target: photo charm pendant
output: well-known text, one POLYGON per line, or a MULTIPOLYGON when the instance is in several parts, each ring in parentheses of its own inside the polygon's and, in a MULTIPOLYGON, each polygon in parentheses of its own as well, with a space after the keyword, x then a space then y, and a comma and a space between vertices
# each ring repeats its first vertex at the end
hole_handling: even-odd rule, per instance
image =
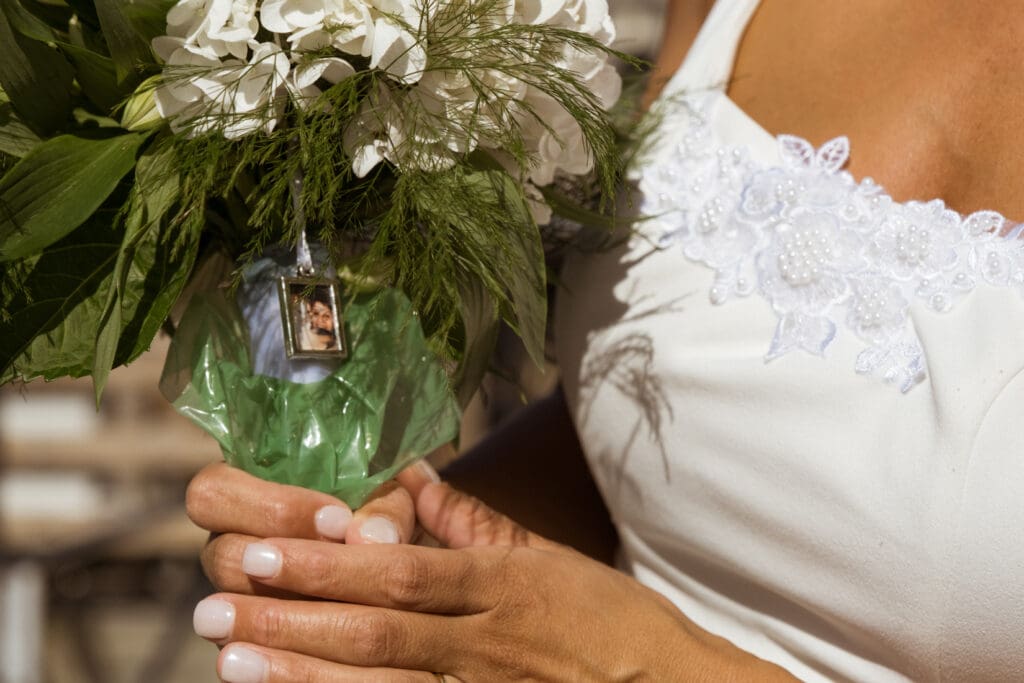
POLYGON ((286 350, 289 359, 330 359, 343 360, 348 357, 348 348, 344 331, 344 324, 339 305, 341 299, 339 285, 335 280, 312 277, 281 277, 279 281, 279 291, 286 350))

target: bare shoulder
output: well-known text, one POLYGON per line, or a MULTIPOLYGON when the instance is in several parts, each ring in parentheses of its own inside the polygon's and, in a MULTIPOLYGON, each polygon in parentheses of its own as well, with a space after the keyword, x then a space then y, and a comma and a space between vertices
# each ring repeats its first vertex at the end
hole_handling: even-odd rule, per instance
POLYGON ((644 101, 646 107, 656 98, 672 75, 676 72, 696 37, 715 0, 668 0, 665 16, 661 48, 654 66, 644 101))

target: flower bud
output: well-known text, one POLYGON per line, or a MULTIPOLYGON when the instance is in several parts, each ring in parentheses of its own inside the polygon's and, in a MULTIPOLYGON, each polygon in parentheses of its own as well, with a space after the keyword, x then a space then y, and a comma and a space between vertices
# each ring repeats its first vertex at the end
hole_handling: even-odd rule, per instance
POLYGON ((121 124, 123 128, 131 131, 138 132, 149 130, 162 124, 163 120, 155 104, 154 97, 154 90, 156 86, 156 77, 151 77, 140 85, 126 103, 123 111, 121 124))

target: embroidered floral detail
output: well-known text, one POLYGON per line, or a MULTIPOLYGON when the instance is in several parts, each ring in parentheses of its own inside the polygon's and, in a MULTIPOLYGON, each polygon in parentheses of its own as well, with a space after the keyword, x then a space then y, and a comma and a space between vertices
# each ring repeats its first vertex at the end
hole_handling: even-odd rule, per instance
POLYGON ((689 97, 664 134, 675 146, 654 156, 640 171, 639 184, 644 196, 643 214, 649 216, 660 245, 680 244, 686 257, 712 268, 716 277, 709 296, 715 305, 759 291, 778 315, 778 325, 765 358, 771 360, 798 348, 822 356, 843 324, 866 344, 855 363, 855 371, 896 384, 905 393, 927 376, 924 353, 909 316, 911 303, 918 300, 937 312, 947 312, 980 282, 1024 290, 1024 244, 1018 239, 1024 227, 1013 227, 997 212, 981 211, 963 217, 940 201, 897 203, 869 178, 858 182, 844 169, 850 153, 848 138, 838 137, 817 149, 798 136, 778 136, 779 165, 768 165, 752 160, 747 149, 719 144, 702 112, 704 102, 689 97))

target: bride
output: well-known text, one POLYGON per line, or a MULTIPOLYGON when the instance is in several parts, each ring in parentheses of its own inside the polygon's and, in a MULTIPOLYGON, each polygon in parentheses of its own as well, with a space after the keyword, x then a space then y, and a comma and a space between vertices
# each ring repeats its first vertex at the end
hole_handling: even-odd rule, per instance
POLYGON ((1019 680, 1024 673, 1024 551, 1018 537, 1024 525, 1024 434, 1018 413, 1024 401, 1024 250, 1013 218, 1024 217, 1024 77, 1024 16, 1013 2, 936 0, 720 0, 716 3, 672 0, 656 74, 658 137, 634 172, 647 220, 622 248, 568 263, 556 322, 562 390, 530 408, 437 480, 424 464, 410 469, 355 515, 328 497, 266 483, 221 465, 205 469, 189 487, 189 514, 216 534, 203 556, 218 593, 196 607, 196 631, 223 646, 218 671, 225 681, 769 680, 856 681, 1019 680), (416 520, 444 549, 409 545, 416 520))

